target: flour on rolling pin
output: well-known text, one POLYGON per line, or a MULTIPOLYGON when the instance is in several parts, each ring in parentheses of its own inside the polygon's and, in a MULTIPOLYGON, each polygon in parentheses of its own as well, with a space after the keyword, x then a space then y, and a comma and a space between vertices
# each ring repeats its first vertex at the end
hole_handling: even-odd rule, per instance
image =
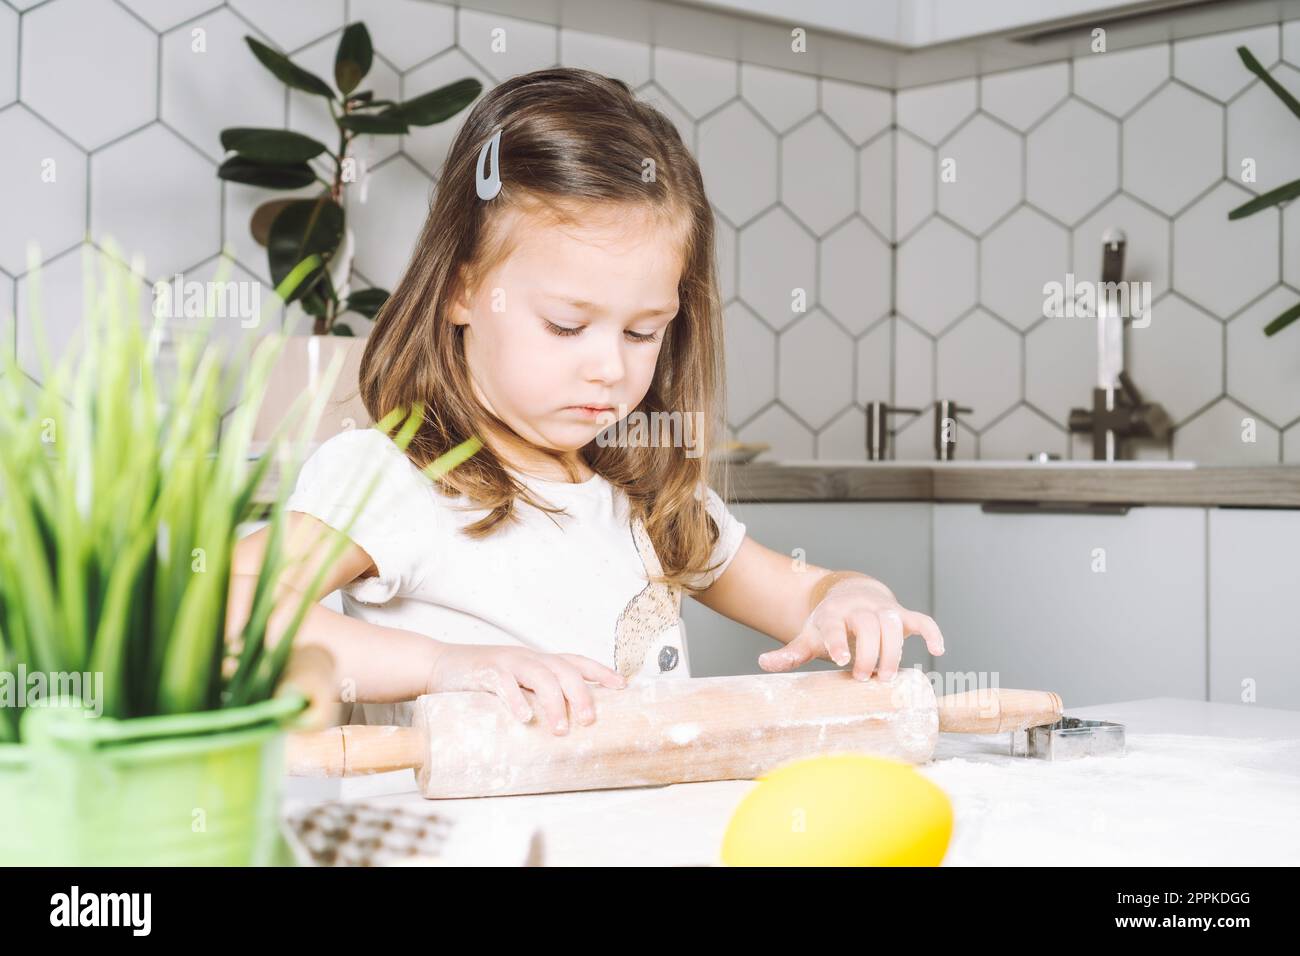
POLYGON ((425 797, 446 798, 597 789, 723 779, 752 779, 787 761, 824 753, 854 750, 921 764, 932 757, 940 719, 933 689, 922 671, 905 668, 890 682, 854 680, 847 672, 815 672, 681 680, 649 678, 620 690, 592 687, 597 717, 593 725, 573 724, 568 735, 554 735, 537 721, 522 725, 496 697, 479 693, 445 693, 419 699, 414 720, 428 742, 428 757, 416 772, 425 797))

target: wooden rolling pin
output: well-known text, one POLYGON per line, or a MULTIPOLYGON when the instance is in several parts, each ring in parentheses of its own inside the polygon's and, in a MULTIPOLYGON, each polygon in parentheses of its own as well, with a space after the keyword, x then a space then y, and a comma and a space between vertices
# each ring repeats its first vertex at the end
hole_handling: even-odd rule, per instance
POLYGON ((303 776, 350 776, 414 768, 425 798, 455 798, 600 789, 726 779, 752 779, 789 760, 831 752, 856 751, 922 764, 932 757, 939 732, 1002 733, 1058 721, 1063 706, 1058 695, 1044 691, 988 689, 936 698, 928 678, 918 669, 904 669, 890 682, 855 680, 847 670, 686 679, 651 679, 620 690, 591 686, 597 718, 591 726, 571 722, 569 734, 556 736, 538 720, 522 724, 497 696, 483 692, 439 693, 418 698, 412 727, 353 725, 290 735, 287 749, 290 774, 303 776))

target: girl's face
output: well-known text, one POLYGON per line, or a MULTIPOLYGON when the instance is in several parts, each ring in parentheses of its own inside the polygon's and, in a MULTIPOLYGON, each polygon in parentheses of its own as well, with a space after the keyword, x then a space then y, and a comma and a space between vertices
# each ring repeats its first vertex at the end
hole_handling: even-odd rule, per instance
MULTIPOLYGON (((563 223, 515 208, 506 211, 499 225, 512 250, 451 308, 451 321, 464 326, 465 352, 477 399, 533 445, 574 453, 640 403, 650 387, 666 328, 678 311, 678 287, 683 265, 680 232, 658 221, 649 210, 631 206, 601 209, 581 217, 581 223, 563 223), (600 406, 612 409, 595 417, 578 406, 600 406)), ((549 460, 529 457, 525 448, 507 456, 520 469, 546 469, 549 460)))

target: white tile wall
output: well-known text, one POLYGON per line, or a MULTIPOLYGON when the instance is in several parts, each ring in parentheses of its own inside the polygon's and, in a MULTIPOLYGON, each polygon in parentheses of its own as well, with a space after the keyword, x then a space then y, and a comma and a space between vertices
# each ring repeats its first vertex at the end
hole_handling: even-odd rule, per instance
MULTIPOLYGON (((858 339, 856 361, 856 401, 860 406, 872 401, 888 401, 891 393, 891 362, 892 352, 891 343, 892 321, 884 320, 875 325, 869 332, 858 339)), ((865 419, 861 419, 860 441, 865 444, 865 419)), ((862 450, 865 458, 865 446, 862 450)))
POLYGON ((699 124, 696 150, 707 192, 713 204, 729 222, 740 225, 746 223, 775 203, 778 197, 777 154, 777 137, 744 102, 732 102, 699 124))
POLYGON ((222 5, 223 0, 119 0, 124 6, 142 18, 153 28, 158 31, 167 31, 183 22, 222 5))
POLYGON ((1163 88, 1130 115, 1123 123, 1124 147, 1122 185, 1125 190, 1169 216, 1174 215, 1223 176, 1222 110, 1208 98, 1184 87, 1172 84, 1163 88))
POLYGON ((852 381, 854 361, 850 338, 821 309, 814 309, 780 335, 778 350, 778 396, 784 406, 815 430, 824 427, 840 412, 852 403, 852 381))
POLYGON ((499 81, 514 75, 555 65, 558 60, 558 31, 552 26, 461 8, 458 12, 458 45, 469 56, 482 66, 492 77, 499 81))
POLYGON ((1169 294, 1153 303, 1150 325, 1144 328, 1131 328, 1129 332, 1130 361, 1128 365, 1130 372, 1143 389, 1157 396, 1177 425, 1183 423, 1223 394, 1223 324, 1179 295, 1169 294))
POLYGON ((1179 427, 1174 434, 1173 453, 1176 459, 1204 461, 1209 460, 1225 464, 1265 464, 1279 462, 1279 431, 1245 407, 1230 398, 1222 398, 1189 422, 1179 427))
POLYGON ((941 172, 938 184, 938 209, 944 216, 974 235, 982 235, 1022 199, 1022 145, 1020 136, 1005 126, 983 114, 977 114, 937 147, 941 172))
POLYGON ((699 119, 729 100, 737 93, 739 64, 735 62, 667 48, 655 48, 653 59, 654 76, 659 85, 680 104, 694 118, 699 119))
POLYGON ((862 145, 890 126, 893 120, 893 97, 889 92, 823 78, 820 82, 822 113, 856 144, 862 145))
POLYGON ((989 310, 1022 331, 1042 318, 1044 295, 1042 288, 1044 276, 1062 275, 1067 271, 1069 258, 1069 234, 1064 228, 1030 206, 1021 206, 994 228, 982 241, 980 251, 980 300, 989 310))
POLYGON ((1264 210, 1248 218, 1229 223, 1227 213, 1252 197, 1245 190, 1229 182, 1221 182, 1175 220, 1173 229, 1174 253, 1173 283, 1176 289, 1221 318, 1229 318, 1279 281, 1279 213, 1274 209, 1264 210))
MULTIPOLYGON (((160 113, 162 121, 217 163, 226 155, 218 137, 222 129, 232 127, 277 127, 285 125, 285 86, 253 60, 244 38, 249 35, 268 44, 269 38, 227 9, 217 9, 188 25, 166 32, 161 39, 160 113)), ((319 135, 320 125, 307 126, 299 114, 289 126, 309 135, 319 135)), ((299 63, 323 76, 331 76, 333 51, 330 47, 329 71, 321 72, 322 65, 300 58, 299 63)), ((332 148, 337 145, 335 132, 327 142, 332 148)))
POLYGON ((1282 215, 1283 225, 1282 256, 1282 273, 1283 281, 1293 288, 1300 288, 1300 203, 1290 202, 1282 215))
POLYGON ((227 0, 227 5, 271 38, 278 47, 289 50, 300 48, 343 26, 345 22, 345 0, 279 0, 275 3, 267 3, 262 0, 227 0))
POLYGON ((798 317, 794 304, 801 292, 808 308, 815 304, 817 291, 816 241, 809 231, 783 208, 773 208, 742 230, 739 243, 739 294, 769 326, 779 332, 798 317))
POLYGON ((1260 332, 1268 321, 1297 301, 1296 292, 1277 286, 1227 323, 1227 376, 1229 393, 1248 408, 1262 415, 1271 422, 1286 423, 1300 418, 1300 389, 1294 385, 1300 378, 1300 346, 1283 338, 1285 332, 1267 338, 1260 332))
POLYGON ((821 260, 820 301, 825 310, 851 335, 858 335, 889 312, 892 260, 890 246, 860 218, 853 218, 841 225, 821 242, 821 260))
POLYGON ((1115 121, 1078 99, 1070 99, 1028 134, 1026 193, 1029 201, 1067 225, 1074 225, 1117 189, 1119 181, 1118 126, 1115 121))
POLYGON ((860 212, 881 236, 888 240, 894 235, 894 214, 895 202, 894 179, 894 138, 892 132, 886 132, 874 139, 860 151, 858 162, 858 207, 860 212))
POLYGON ((932 334, 937 335, 976 303, 977 267, 976 262, 977 242, 950 222, 934 217, 901 244, 897 258, 897 310, 932 334))
POLYGON ((455 11, 451 6, 419 0, 348 0, 348 22, 361 21, 366 22, 374 47, 400 71, 407 71, 456 44, 456 24, 455 11))
POLYGON ((812 77, 752 64, 744 63, 741 67, 740 81, 741 95, 777 133, 784 132, 815 112, 817 108, 817 80, 812 77))
MULTIPOLYGON (((1296 178, 1295 159, 1300 153, 1300 123, 1275 94, 1261 83, 1256 83, 1227 106, 1227 176, 1255 193, 1266 192, 1296 178), (1254 180, 1247 178, 1247 162, 1254 165, 1254 180)), ((1269 70, 1272 77, 1284 87, 1292 91, 1300 90, 1300 71, 1287 64, 1280 64, 1269 70)))
POLYGON ((850 141, 823 117, 814 117, 783 137, 781 151, 781 199, 795 215, 818 235, 823 236, 853 212, 855 206, 856 168, 854 149, 850 141))
MULTIPOLYGON (((1241 65, 1234 48, 1245 42, 1280 82, 1300 95, 1300 27, 1291 24, 1101 54, 896 93, 419 0, 48 0, 0 3, 0 311, 17 310, 16 344, 29 372, 38 374, 26 318, 26 240, 37 239, 46 261, 53 346, 75 340, 82 248, 95 254, 108 234, 147 258, 146 275, 213 271, 225 246, 240 274, 266 281, 265 252, 248 237, 248 217, 271 193, 216 181, 220 128, 237 125, 283 125, 319 136, 331 131, 320 102, 286 90, 254 62, 242 38, 251 33, 325 76, 344 23, 365 20, 375 42, 376 61, 367 83, 386 96, 412 96, 465 75, 489 84, 519 72, 563 62, 617 76, 666 112, 698 155, 717 215, 720 284, 726 305, 729 423, 735 437, 772 443, 771 458, 861 458, 865 401, 922 406, 950 397, 977 409, 961 427, 957 457, 1015 458, 1040 449, 1087 456, 1087 439, 1065 433, 1070 407, 1087 406, 1096 368, 1091 322, 1042 316, 1044 282, 1098 278, 1103 231, 1118 226, 1127 233, 1126 278, 1149 281, 1157 298, 1151 328, 1131 330, 1129 366, 1139 386, 1179 422, 1175 447, 1142 453, 1212 461, 1300 461, 1300 327, 1266 339, 1261 326, 1300 297, 1300 204, 1229 223, 1227 210, 1300 174, 1300 123, 1241 65)), ((358 238, 357 275, 389 287, 403 270, 456 126, 454 122, 360 144, 371 171, 364 203, 352 192, 346 203, 358 238)), ((932 458, 932 419, 898 416, 897 456, 932 458)))
POLYGON ((963 319, 937 342, 936 386, 939 397, 957 396, 964 407, 973 409, 963 417, 972 428, 981 429, 1013 407, 1021 397, 1021 339, 1015 330, 983 310, 977 309, 963 319))
MULTIPOLYGON (((15 10, 0 5, 0 62, 18 62, 18 27, 19 17, 15 10)), ((5 71, 0 77, 0 107, 9 104, 17 98, 17 76, 15 71, 5 71)))
POLYGON ((165 279, 209 257, 220 245, 221 189, 210 164, 197 150, 160 124, 155 122, 96 152, 90 159, 90 229, 92 238, 102 243, 108 236, 116 239, 127 252, 143 255, 151 280, 165 279), (139 210, 153 206, 154 217, 141 217, 139 210))
POLYGON ((977 81, 972 78, 900 91, 896 97, 896 115, 898 123, 931 145, 936 145, 960 125, 977 106, 977 81))
POLYGON ((1025 335, 1025 397, 1028 403, 1062 425, 1068 422, 1070 407, 1090 407, 1092 403, 1092 389, 1096 381, 1096 343, 1095 322, 1085 318, 1052 316, 1043 318, 1025 335))
POLYGON ((96 148, 156 118, 158 93, 157 74, 158 38, 149 28, 111 0, 63 0, 33 8, 22 15, 21 100, 85 149, 96 148))
POLYGON ((1076 96, 1118 117, 1124 116, 1155 90, 1168 78, 1170 70, 1170 49, 1168 45, 1156 45, 1131 50, 1115 51, 1076 59, 1073 64, 1073 89, 1076 96))
POLYGON ((1069 63, 1054 63, 1025 69, 999 73, 981 78, 980 86, 981 108, 1022 132, 1033 126, 1069 94, 1069 63))
POLYGON ((775 398, 776 347, 773 333, 741 302, 737 300, 728 304, 724 311, 726 346, 725 364, 728 389, 728 408, 732 421, 744 421, 760 411, 775 398))
POLYGON ((1183 40, 1173 43, 1173 73, 1174 77, 1218 100, 1226 102, 1254 81, 1252 74, 1245 70, 1236 51, 1239 46, 1247 46, 1262 66, 1269 67, 1278 60, 1279 52, 1279 29, 1273 25, 1259 28, 1183 40))
POLYGON ((901 240, 919 227, 935 210, 937 183, 937 165, 934 150, 900 127, 895 142, 895 235, 901 240))
POLYGON ((16 277, 26 271, 27 243, 34 240, 45 257, 55 256, 81 242, 87 226, 87 157, 76 145, 22 104, 16 104, 0 112, 0 141, 6 144, 0 152, 0 183, 4 183, 4 216, 0 223, 0 269, 16 277))

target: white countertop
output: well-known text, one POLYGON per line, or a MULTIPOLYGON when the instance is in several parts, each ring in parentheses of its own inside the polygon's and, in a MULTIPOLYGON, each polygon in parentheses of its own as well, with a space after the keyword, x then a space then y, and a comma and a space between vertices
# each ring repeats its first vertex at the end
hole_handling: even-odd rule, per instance
MULTIPOLYGON (((917 769, 945 790, 954 806, 955 826, 944 865, 1298 865, 1300 854, 1300 711, 1169 698, 1156 698, 1070 709, 1067 715, 1125 724, 1126 753, 1055 762, 1009 756, 1010 735, 940 735, 934 759, 917 769)), ((312 801, 340 799, 453 817, 467 832, 512 835, 541 829, 544 865, 713 865, 732 810, 755 782, 724 781, 577 793, 429 801, 419 795, 412 770, 345 780, 286 779, 286 812, 312 801)))

